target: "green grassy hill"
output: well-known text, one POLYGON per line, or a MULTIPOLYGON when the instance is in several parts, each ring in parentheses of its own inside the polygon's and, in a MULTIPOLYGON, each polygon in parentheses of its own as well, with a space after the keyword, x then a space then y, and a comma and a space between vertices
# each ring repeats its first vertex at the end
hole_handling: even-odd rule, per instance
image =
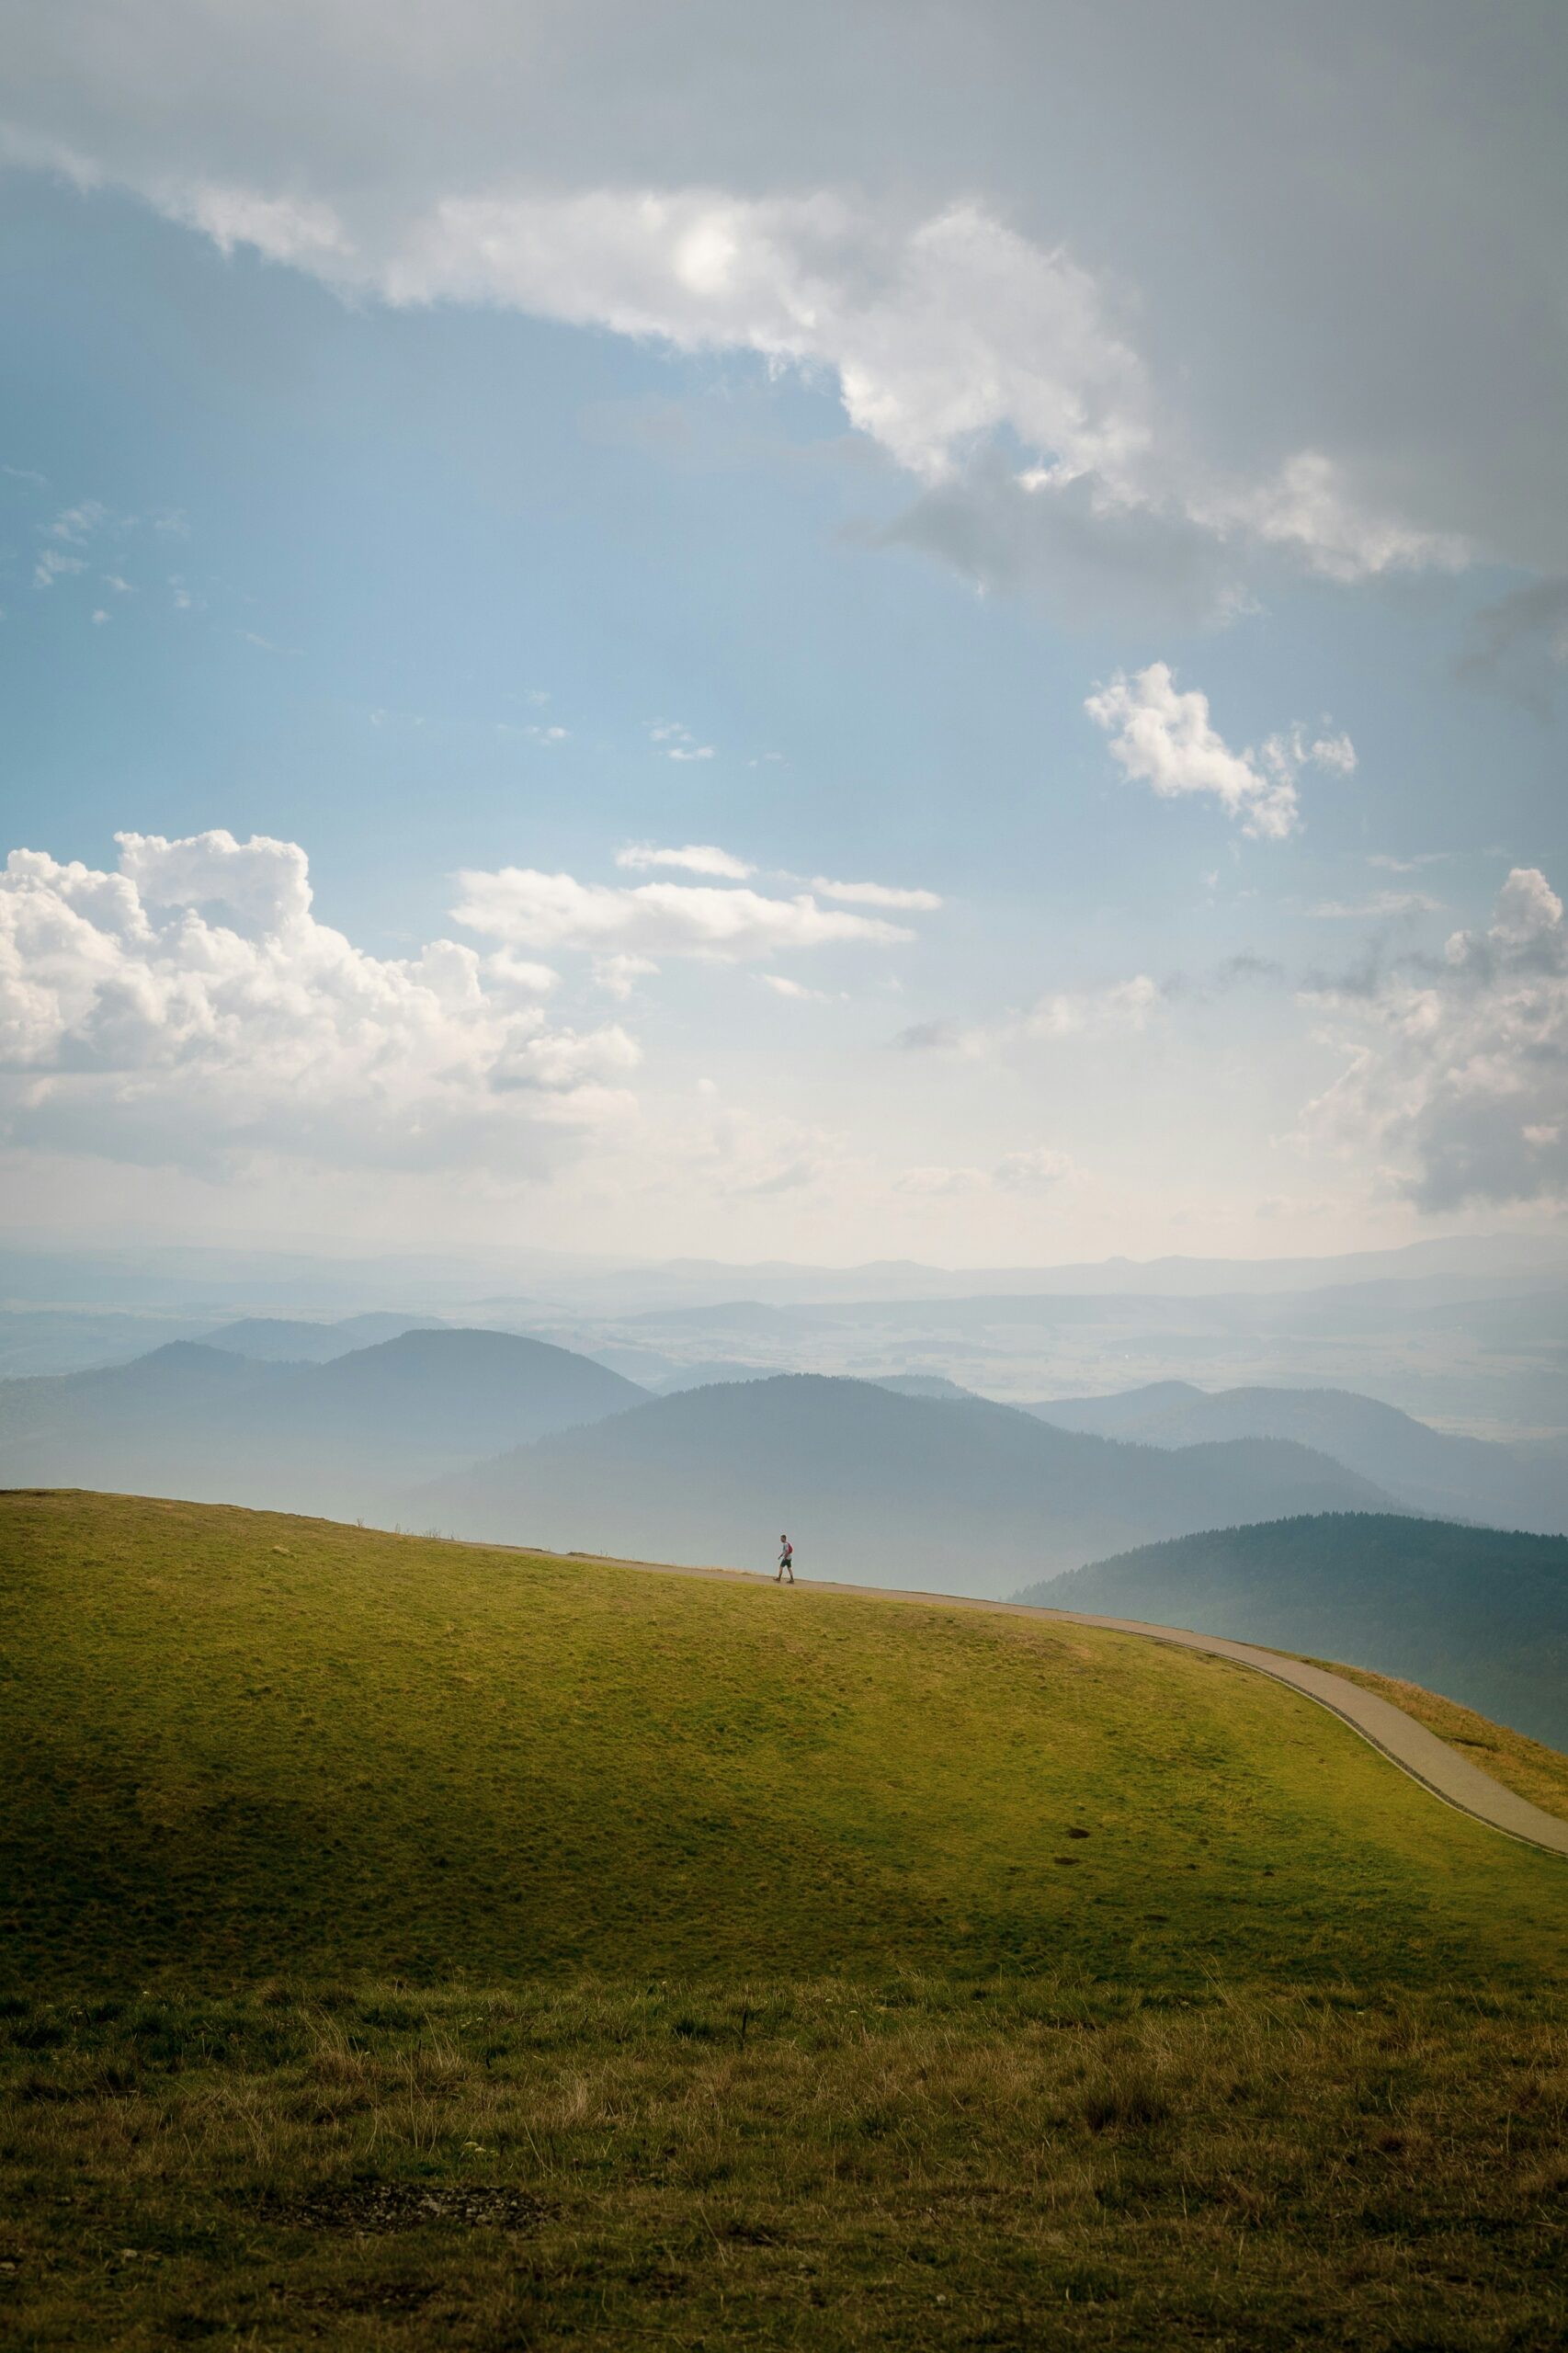
POLYGON ((141 2353, 197 2341, 378 2353, 648 2346, 916 2353, 1030 2344, 1127 2353, 1229 2346, 1478 2353, 1568 2339, 1562 2219, 1568 1869, 1437 1803, 1322 1709, 1233 1665, 1114 1635, 952 1608, 644 1574, 221 1508, 77 1495, 0 1495, 0 2337, 40 2353, 141 2353))
POLYGON ((1312 1704, 1228 1664, 1099 1631, 744 1583, 707 1583, 214 1507, 73 1495, 0 1498, 6 1673, 0 1928, 11 1974, 254 1982, 278 1972, 506 1977, 587 1967, 607 1974, 1041 1970, 1162 1986, 1227 1975, 1298 1982, 1371 1969, 1410 1984, 1466 1968, 1510 1978, 1559 1970, 1568 1950, 1568 1871, 1440 1806, 1312 1704))

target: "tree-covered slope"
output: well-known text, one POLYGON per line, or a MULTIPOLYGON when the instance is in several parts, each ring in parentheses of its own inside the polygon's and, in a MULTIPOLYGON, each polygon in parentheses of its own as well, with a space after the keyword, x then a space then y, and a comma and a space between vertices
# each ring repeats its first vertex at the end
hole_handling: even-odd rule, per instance
POLYGON ((1375 1514, 1326 1514, 1256 1526, 1231 1527, 1144 1547, 1021 1591, 1019 1600, 1165 1623, 1335 1659, 1421 1684, 1557 1747, 1568 1747, 1568 1540, 1375 1514))

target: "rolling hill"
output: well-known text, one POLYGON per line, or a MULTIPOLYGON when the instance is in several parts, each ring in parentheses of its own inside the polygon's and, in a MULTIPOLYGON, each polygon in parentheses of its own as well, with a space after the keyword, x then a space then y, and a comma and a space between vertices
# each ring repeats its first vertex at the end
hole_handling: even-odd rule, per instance
POLYGON ((1207 1392, 1186 1381, 1165 1381, 1111 1396, 1032 1404, 1027 1409, 1056 1427, 1174 1449, 1236 1438, 1282 1438, 1307 1445, 1374 1481, 1413 1509, 1439 1517, 1476 1518, 1494 1526, 1556 1534, 1568 1530, 1568 1464, 1558 1448, 1530 1449, 1436 1430, 1388 1404, 1337 1388, 1290 1389, 1258 1385, 1207 1392))
MULTIPOLYGON (((100 2353, 192 2343, 573 2348, 681 2341, 727 2348, 999 2346, 1353 2345, 1370 2353, 1562 2341, 1560 2104, 1568 1871, 1434 1800, 1323 1708, 1227 1662, 1048 1620, 476 1549, 269 1514, 58 1492, 0 1495, 0 2196, 6 2325, 17 2344, 100 2353)), ((1567 1759, 1532 1756, 1561 1796, 1567 1759)))
POLYGON ((46 1964, 55 1982, 264 1979, 273 1971, 517 1974, 567 1967, 649 1974, 906 1968, 1131 1971, 1152 1983, 1199 1982, 1218 1959, 1242 1978, 1377 1965, 1421 1983, 1462 1949, 1505 1973, 1559 1965, 1568 1947, 1568 1871, 1437 1803, 1326 1712, 1259 1676, 1133 1638, 1011 1617, 515 1555, 274 1515, 57 1493, 0 1496, 6 1703, 0 1720, 0 1953, 25 1978, 46 1964))
POLYGON ((1541 1741, 1568 1746, 1568 1540, 1459 1527, 1416 1518, 1356 1514, 1287 1519, 1266 1526, 1227 1528, 1144 1547, 1022 1590, 1016 1597, 1036 1605, 1137 1618, 1336 1660, 1429 1687, 1541 1741))
POLYGON ((389 1497, 404 1483, 494 1453, 497 1449, 640 1403, 646 1392, 593 1360, 549 1344, 503 1333, 443 1328, 415 1331, 313 1364, 267 1361, 194 1343, 174 1343, 128 1365, 100 1372, 0 1383, 0 1479, 8 1483, 65 1483, 369 1516, 386 1509, 389 1497))
POLYGON ((1170 1453, 1054 1430, 1027 1415, 980 1400, 906 1397, 868 1381, 795 1375, 686 1390, 592 1427, 559 1434, 416 1491, 403 1516, 458 1535, 687 1562, 760 1566, 770 1561, 780 1529, 794 1537, 801 1571, 850 1581, 997 1595, 1040 1568, 1065 1569, 1148 1536, 1314 1509, 1387 1508, 1388 1497, 1356 1474, 1286 1440, 1239 1441, 1170 1453))

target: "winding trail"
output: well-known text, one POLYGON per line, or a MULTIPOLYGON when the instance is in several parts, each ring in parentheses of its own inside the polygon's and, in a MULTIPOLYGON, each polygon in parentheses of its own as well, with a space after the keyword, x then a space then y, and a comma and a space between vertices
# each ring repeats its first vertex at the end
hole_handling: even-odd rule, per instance
MULTIPOLYGON (((946 1594, 803 1579, 794 1590, 803 1595, 834 1594, 905 1605, 937 1606, 1102 1629, 1215 1655, 1283 1683, 1332 1712, 1437 1799, 1512 1837, 1568 1859, 1568 1821, 1551 1814, 1493 1779, 1415 1719, 1368 1689, 1319 1666, 1271 1651, 1203 1633, 1119 1618, 946 1594)), ((658 1574, 767 1585, 773 1578, 752 1572, 716 1567, 687 1567, 574 1552, 552 1557, 658 1574)), ((537 1547, 497 1546, 481 1549, 540 1552, 537 1547)))

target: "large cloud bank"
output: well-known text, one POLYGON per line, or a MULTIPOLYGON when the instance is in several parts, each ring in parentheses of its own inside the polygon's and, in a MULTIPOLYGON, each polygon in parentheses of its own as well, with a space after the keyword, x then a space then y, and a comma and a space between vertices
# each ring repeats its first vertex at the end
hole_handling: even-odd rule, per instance
POLYGON ((1388 974, 1360 993, 1324 993, 1335 1021, 1335 1040, 1349 1046, 1352 1057, 1344 1075, 1310 1108, 1308 1131, 1359 1153, 1370 1145, 1382 1154, 1394 1182, 1425 1211, 1448 1211, 1476 1202, 1568 1200, 1568 932, 1562 902, 1539 869, 1513 869, 1502 889, 1489 929, 1452 935, 1442 964, 1388 974))
POLYGON ((1342 581, 1486 552, 1542 570, 1568 569, 1560 419, 1568 374, 1560 291, 1560 31, 1543 11, 1478 51, 1463 11, 1287 0, 1236 36, 1233 11, 1213 0, 1176 12, 1150 0, 1033 15, 995 0, 961 11, 641 6, 454 0, 439 13, 400 0, 57 0, 49 10, 2 0, 9 64, 0 137, 12 159, 127 189, 229 249, 243 245, 332 285, 400 304, 481 303, 812 372, 835 389, 849 421, 920 488, 904 533, 988 580, 1025 579, 1034 566, 1166 576, 1223 608, 1237 567, 1271 552, 1342 581))
POLYGON ((442 938, 410 960, 375 958, 314 917, 305 853, 290 843, 211 832, 183 840, 122 834, 118 873, 25 850, 12 853, 0 883, 0 1100, 5 1131, 16 1142, 150 1163, 215 1164, 238 1153, 279 1154, 333 1165, 466 1166, 528 1175, 558 1158, 574 1129, 601 1124, 627 1108, 619 1085, 639 1058, 634 1041, 615 1024, 579 1031, 549 1023, 539 1000, 554 977, 540 966, 442 938))

